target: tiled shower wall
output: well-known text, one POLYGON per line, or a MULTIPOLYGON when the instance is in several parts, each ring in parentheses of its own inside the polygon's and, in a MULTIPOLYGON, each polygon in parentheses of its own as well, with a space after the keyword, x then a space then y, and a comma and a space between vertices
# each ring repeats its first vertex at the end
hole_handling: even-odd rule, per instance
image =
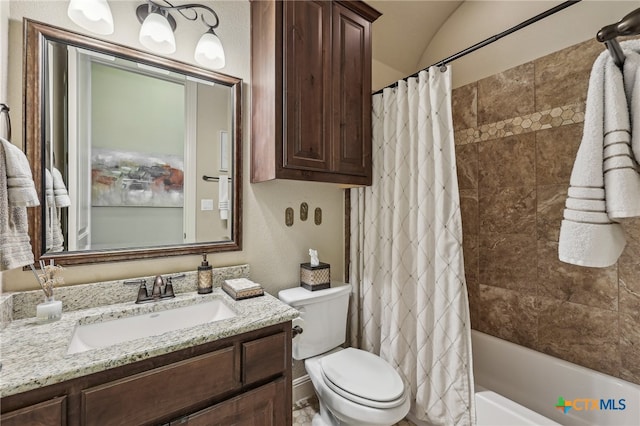
POLYGON ((640 219, 626 224, 628 244, 617 264, 603 269, 579 267, 559 262, 557 254, 559 229, 572 166, 581 139, 590 67, 604 46, 599 43, 588 41, 454 90, 452 96, 458 172, 462 210, 465 266, 473 328, 553 356, 640 384, 640 219))

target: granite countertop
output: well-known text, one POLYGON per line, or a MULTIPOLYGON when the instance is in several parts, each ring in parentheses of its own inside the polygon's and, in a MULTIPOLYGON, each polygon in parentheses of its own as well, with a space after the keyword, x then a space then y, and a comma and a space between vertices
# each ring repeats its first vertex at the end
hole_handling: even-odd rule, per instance
POLYGON ((0 359, 2 366, 0 372, 0 396, 4 397, 42 387, 160 355, 291 320, 298 316, 298 312, 269 294, 236 302, 219 287, 210 294, 202 295, 192 292, 179 294, 173 299, 138 305, 133 302, 119 303, 67 312, 63 312, 62 319, 53 323, 41 324, 34 318, 12 320, 0 333, 2 348, 0 359), (68 355, 67 350, 76 325, 124 317, 213 300, 219 299, 238 314, 232 318, 126 342, 108 347, 68 355))

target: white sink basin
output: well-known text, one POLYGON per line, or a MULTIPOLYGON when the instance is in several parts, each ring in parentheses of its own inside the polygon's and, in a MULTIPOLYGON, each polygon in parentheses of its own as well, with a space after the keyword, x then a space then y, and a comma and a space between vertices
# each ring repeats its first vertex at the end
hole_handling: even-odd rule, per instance
POLYGON ((141 338, 160 335, 166 332, 178 330, 223 320, 235 317, 236 313, 224 304, 221 300, 216 299, 211 301, 139 315, 91 324, 78 325, 75 330, 68 349, 67 354, 72 354, 105 347, 141 338))

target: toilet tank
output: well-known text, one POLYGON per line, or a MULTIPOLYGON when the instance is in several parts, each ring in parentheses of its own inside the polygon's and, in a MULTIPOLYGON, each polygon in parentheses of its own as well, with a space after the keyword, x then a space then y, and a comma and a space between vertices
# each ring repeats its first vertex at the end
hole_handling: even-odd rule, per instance
MULTIPOLYGON (((299 325, 303 328, 303 332, 293 339, 293 358, 300 360, 318 355, 340 346, 345 341, 349 295, 351 291, 351 285, 347 284, 322 290, 311 291, 298 287, 280 291, 278 295, 280 300, 299 311, 303 323, 299 325)), ((294 326, 299 322, 294 319, 294 326)))

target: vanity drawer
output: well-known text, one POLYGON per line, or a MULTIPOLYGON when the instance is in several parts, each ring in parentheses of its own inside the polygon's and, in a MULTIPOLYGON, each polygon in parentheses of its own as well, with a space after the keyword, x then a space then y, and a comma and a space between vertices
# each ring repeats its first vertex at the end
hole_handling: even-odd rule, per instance
POLYGON ((230 347, 165 366, 82 391, 82 416, 84 425, 110 425, 143 424, 164 418, 185 408, 241 387, 236 378, 236 359, 234 346, 230 347))
POLYGON ((286 344, 286 337, 285 333, 280 333, 247 342, 242 344, 242 380, 244 385, 250 384, 281 374, 286 370, 287 362, 291 362, 291 359, 287 359, 286 344))
POLYGON ((0 423, 4 426, 22 426, 26 425, 41 426, 50 426, 59 425, 63 426, 67 424, 66 419, 66 397, 58 397, 51 400, 32 405, 18 410, 3 414, 0 418, 0 423))

